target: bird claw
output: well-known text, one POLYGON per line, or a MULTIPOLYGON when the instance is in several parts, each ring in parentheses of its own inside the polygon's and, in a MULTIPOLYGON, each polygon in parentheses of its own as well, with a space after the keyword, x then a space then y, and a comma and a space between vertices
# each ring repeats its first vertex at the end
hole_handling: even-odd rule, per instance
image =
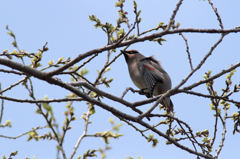
POLYGON ((143 90, 142 88, 139 92, 140 95, 144 95, 148 98, 152 97, 152 95, 148 92, 144 91, 147 89, 145 87, 143 90))

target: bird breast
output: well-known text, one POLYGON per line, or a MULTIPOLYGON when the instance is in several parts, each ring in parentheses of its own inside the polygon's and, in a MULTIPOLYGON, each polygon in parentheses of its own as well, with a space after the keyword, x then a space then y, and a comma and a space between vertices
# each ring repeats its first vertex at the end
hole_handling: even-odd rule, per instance
POLYGON ((133 63, 131 64, 130 64, 129 68, 128 66, 130 76, 133 82, 139 89, 143 89, 147 87, 146 86, 141 73, 137 65, 137 63, 133 63), (135 69, 132 69, 133 68, 135 69))

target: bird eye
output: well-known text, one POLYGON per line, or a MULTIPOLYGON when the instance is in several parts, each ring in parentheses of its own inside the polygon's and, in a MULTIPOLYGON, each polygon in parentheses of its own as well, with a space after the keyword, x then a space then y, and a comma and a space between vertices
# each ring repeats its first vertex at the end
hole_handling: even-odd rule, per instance
POLYGON ((127 53, 130 54, 137 54, 139 52, 135 50, 128 50, 127 53))

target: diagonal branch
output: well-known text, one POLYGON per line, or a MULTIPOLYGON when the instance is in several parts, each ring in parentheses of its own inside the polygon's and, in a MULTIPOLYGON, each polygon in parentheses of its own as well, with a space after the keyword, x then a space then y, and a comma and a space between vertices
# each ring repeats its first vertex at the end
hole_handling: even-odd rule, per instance
POLYGON ((214 50, 222 41, 225 35, 223 33, 222 35, 218 41, 212 46, 210 50, 204 57, 195 69, 190 72, 179 84, 172 89, 167 91, 166 93, 162 94, 162 95, 147 111, 139 116, 140 119, 144 118, 146 116, 154 110, 163 99, 163 98, 168 96, 177 91, 181 86, 185 84, 188 80, 195 72, 201 68, 201 67, 206 61, 210 56, 214 50))
POLYGON ((66 98, 58 99, 54 99, 40 100, 42 99, 37 100, 23 99, 15 98, 4 96, 0 96, 0 99, 11 101, 15 102, 24 103, 57 103, 55 102, 59 103, 62 102, 77 101, 83 101, 83 99, 81 98, 66 98))
POLYGON ((1 94, 11 89, 16 86, 25 81, 28 77, 27 76, 17 82, 11 85, 3 90, 0 90, 0 94, 1 94))
POLYGON ((220 16, 217 10, 217 9, 213 4, 211 0, 208 0, 209 3, 214 11, 214 12, 216 15, 219 22, 219 25, 222 30, 224 29, 224 28, 221 17, 220 16))
POLYGON ((229 69, 223 70, 219 73, 218 73, 211 77, 205 80, 202 80, 189 86, 183 88, 182 90, 190 90, 200 85, 211 81, 229 72, 239 67, 240 67, 240 62, 230 67, 229 69))
POLYGON ((207 158, 208 159, 212 159, 212 157, 201 153, 195 152, 195 150, 193 150, 179 143, 167 135, 160 131, 155 128, 154 128, 145 122, 141 120, 137 117, 135 117, 129 114, 127 114, 112 107, 105 103, 92 98, 80 91, 76 88, 59 80, 52 77, 47 77, 45 73, 39 71, 28 66, 25 66, 19 63, 14 62, 10 60, 2 58, 0 58, 0 63, 4 65, 20 71, 26 72, 26 73, 44 81, 48 82, 48 83, 56 85, 70 91, 75 94, 87 101, 102 108, 103 109, 111 113, 120 119, 124 118, 124 119, 132 121, 141 125, 146 128, 150 129, 151 130, 160 136, 171 142, 176 146, 190 153, 207 158))
POLYGON ((0 135, 0 138, 15 139, 17 139, 26 135, 30 132, 35 131, 41 129, 48 128, 48 124, 47 126, 41 127, 39 126, 35 128, 32 128, 32 130, 26 132, 16 136, 12 137, 10 136, 0 135))
POLYGON ((82 134, 78 139, 76 145, 74 147, 73 151, 70 156, 69 159, 72 159, 74 156, 80 144, 84 137, 86 137, 87 132, 89 124, 90 123, 89 120, 91 114, 89 110, 88 111, 84 120, 85 120, 83 133, 82 134))
POLYGON ((181 33, 179 33, 181 37, 182 37, 185 42, 187 55, 188 55, 188 59, 191 70, 192 71, 193 71, 193 67, 192 63, 191 54, 190 54, 188 42, 185 36, 181 33))
POLYGON ((141 37, 137 37, 133 39, 126 40, 117 42, 103 47, 94 49, 78 55, 78 56, 68 63, 54 70, 47 73, 45 74, 48 76, 52 76, 58 74, 63 71, 77 63, 83 59, 90 56, 94 54, 100 53, 105 51, 118 48, 129 45, 139 42, 143 42, 147 40, 153 40, 153 39, 161 37, 165 35, 175 34, 184 33, 206 33, 215 34, 232 33, 236 33, 240 32, 240 28, 228 29, 224 30, 220 29, 200 29, 188 28, 184 28, 186 29, 167 30, 157 33, 155 33, 141 37))
POLYGON ((221 99, 225 101, 227 101, 233 103, 237 105, 240 105, 240 102, 238 101, 234 101, 236 100, 229 99, 225 97, 218 96, 208 95, 197 92, 187 90, 181 89, 180 89, 176 92, 181 93, 185 93, 198 96, 212 99, 221 99))
POLYGON ((179 0, 177 4, 176 3, 176 7, 173 12, 170 19, 167 27, 166 30, 168 30, 172 27, 171 26, 174 22, 175 17, 183 1, 184 0, 179 0))

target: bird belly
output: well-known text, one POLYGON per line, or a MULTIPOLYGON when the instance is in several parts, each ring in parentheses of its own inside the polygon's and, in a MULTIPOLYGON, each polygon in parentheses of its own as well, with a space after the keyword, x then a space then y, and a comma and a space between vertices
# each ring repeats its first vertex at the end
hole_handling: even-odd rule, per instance
POLYGON ((135 85, 136 86, 140 89, 145 89, 146 87, 146 85, 138 69, 136 72, 136 69, 134 72, 133 70, 131 74, 130 72, 130 76, 132 80, 135 85))
POLYGON ((146 87, 146 86, 143 80, 139 78, 140 79, 135 80, 134 83, 139 89, 145 89, 146 87))

